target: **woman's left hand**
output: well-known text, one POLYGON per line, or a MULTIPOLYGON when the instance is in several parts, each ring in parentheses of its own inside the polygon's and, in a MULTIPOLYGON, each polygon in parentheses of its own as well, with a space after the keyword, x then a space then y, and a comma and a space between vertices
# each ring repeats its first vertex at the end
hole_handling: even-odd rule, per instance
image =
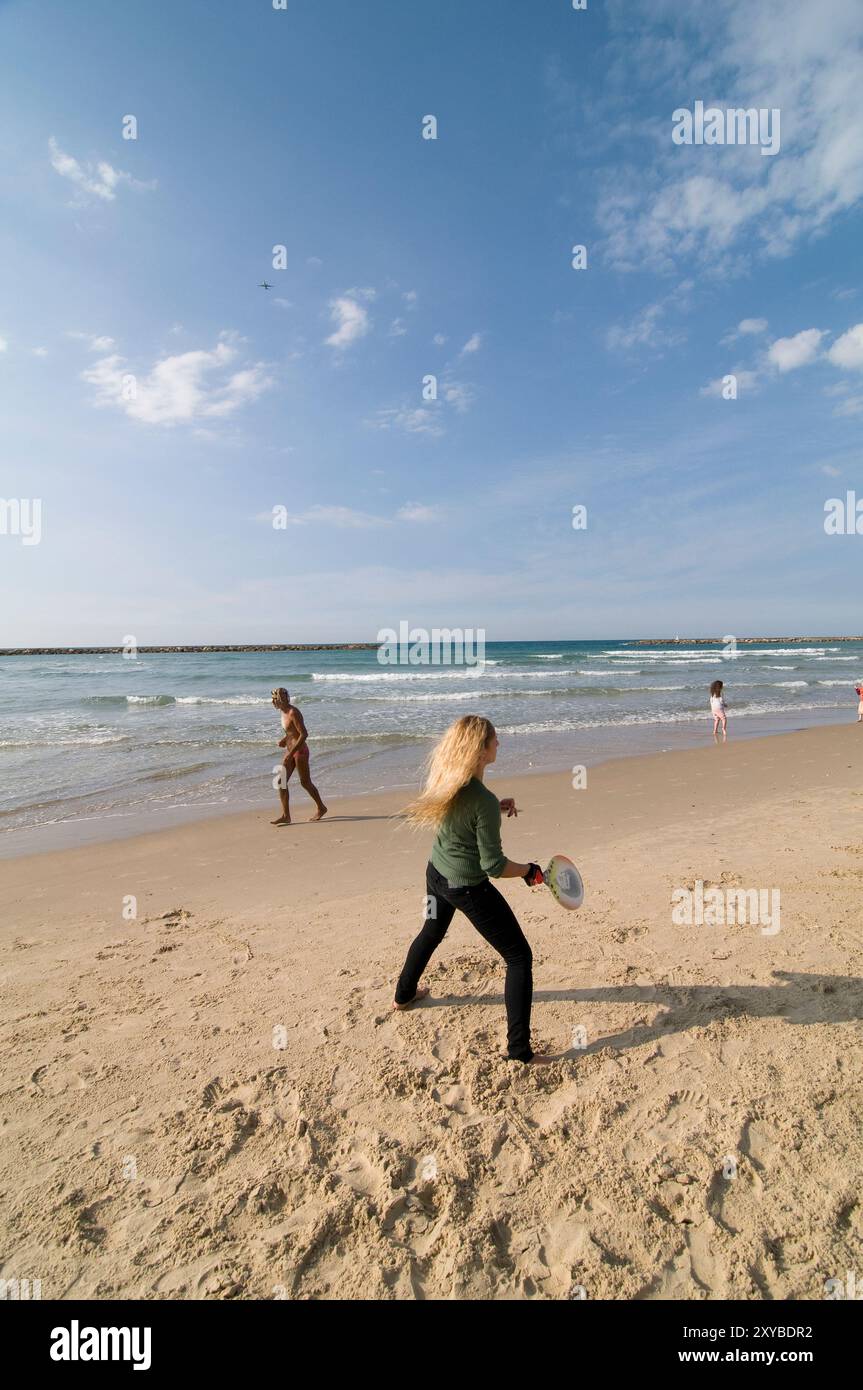
POLYGON ((518 814, 514 799, 512 798, 500 799, 500 806, 502 813, 506 813, 507 817, 517 816, 518 814))

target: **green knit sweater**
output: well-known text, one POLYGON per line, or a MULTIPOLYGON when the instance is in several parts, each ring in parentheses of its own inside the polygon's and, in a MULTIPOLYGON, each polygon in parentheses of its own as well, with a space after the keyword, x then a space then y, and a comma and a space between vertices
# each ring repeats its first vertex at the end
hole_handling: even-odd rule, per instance
POLYGON ((452 807, 439 829, 431 854, 431 862, 453 887, 478 885, 488 877, 499 877, 507 861, 502 849, 500 832, 501 814, 498 798, 475 776, 458 794, 452 807))

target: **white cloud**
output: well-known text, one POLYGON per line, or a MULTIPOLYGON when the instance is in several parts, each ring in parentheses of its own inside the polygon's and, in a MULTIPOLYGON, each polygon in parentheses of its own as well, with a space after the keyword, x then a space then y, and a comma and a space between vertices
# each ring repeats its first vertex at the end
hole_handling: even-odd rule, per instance
POLYGON ((461 350, 460 355, 472 354, 480 350, 482 338, 480 333, 474 333, 463 346, 461 350))
MULTIPOLYGON (((758 374, 754 371, 740 369, 725 375, 733 375, 736 379, 738 395, 742 392, 751 392, 757 387, 759 380, 758 374)), ((705 397, 716 397, 723 398, 723 392, 726 388, 725 376, 713 380, 701 388, 699 394, 705 397)))
POLYGON ((835 365, 844 369, 863 370, 863 323, 855 325, 837 339, 828 350, 827 355, 830 361, 835 365))
POLYGON ((32 355, 40 358, 44 358, 48 356, 48 349, 42 346, 38 346, 32 349, 32 355))
POLYGON ((821 467, 821 471, 826 475, 834 478, 841 476, 841 470, 833 465, 827 464, 823 464, 821 467))
POLYGON ((105 335, 93 335, 76 330, 68 330, 65 336, 77 341, 85 342, 91 352, 109 352, 117 345, 112 337, 105 335))
POLYGON ((735 330, 728 333, 720 340, 723 345, 730 345, 737 341, 740 336, 748 336, 757 335, 765 332, 768 326, 768 321, 763 318, 745 318, 739 322, 735 330))
POLYGON ((445 335, 439 333, 434 335, 433 339, 434 345, 441 347, 445 345, 448 340, 445 335))
POLYGON ((423 407, 413 408, 404 406, 399 408, 391 408, 378 411, 374 419, 364 422, 376 429, 400 429, 412 434, 426 434, 437 437, 444 433, 437 411, 423 407))
POLYGON ((323 260, 316 256, 307 257, 306 264, 312 268, 320 268, 323 264, 323 260))
POLYGON ((97 406, 118 406, 131 418, 143 423, 172 425, 225 418, 257 398, 273 383, 264 364, 260 362, 230 370, 238 357, 237 338, 224 332, 214 349, 192 351, 160 359, 143 378, 131 372, 126 360, 117 353, 102 358, 82 374, 82 379, 95 387, 97 406))
POLYGON ((4 337, 0 336, 0 353, 8 351, 8 340, 4 337))
POLYGON ((409 308, 411 309, 415 308, 418 298, 418 294, 414 289, 403 293, 402 297, 409 308))
POLYGON ((637 165, 615 169, 600 200, 597 217, 606 235, 605 252, 610 263, 624 270, 674 269, 686 255, 700 258, 715 272, 739 273, 755 258, 788 255, 802 239, 823 233, 837 216, 856 205, 863 195, 863 82, 860 78, 860 0, 822 0, 818 7, 779 0, 715 0, 708 6, 684 6, 657 0, 640 17, 627 6, 615 6, 611 52, 620 76, 627 71, 656 71, 656 23, 667 27, 667 61, 655 80, 668 104, 667 115, 651 121, 619 97, 620 85, 609 79, 609 100, 617 94, 618 106, 605 111, 605 127, 631 115, 641 135, 646 157, 637 165), (671 111, 701 95, 710 104, 721 94, 720 106, 781 110, 781 152, 765 158, 756 147, 673 147, 671 140, 671 111))
MULTIPOLYGON (((369 529, 386 524, 386 519, 344 506, 316 504, 301 513, 289 514, 287 518, 288 524, 301 526, 311 524, 329 525, 341 529, 369 529)), ((260 514, 257 519, 272 523, 272 512, 260 514)))
MULTIPOLYGON (((439 514, 436 508, 417 503, 407 503, 398 510, 394 517, 387 517, 340 505, 315 504, 301 512, 287 515, 287 523, 294 526, 323 525, 338 529, 363 530, 390 526, 397 521, 405 521, 413 523, 423 523, 436 520, 439 514)), ((273 511, 264 511, 255 517, 256 521, 271 525, 273 521, 273 511)))
POLYGON ((855 417, 863 413, 863 396, 848 396, 835 407, 833 414, 839 417, 855 417))
POLYGON ((340 349, 344 349, 357 341, 369 332, 371 326, 367 309, 352 298, 347 295, 330 300, 330 320, 336 325, 336 329, 326 340, 327 345, 340 349))
POLYGON ((469 385, 450 379, 445 379, 441 384, 442 398, 446 403, 452 405, 459 414, 463 414, 468 411, 474 400, 474 391, 469 385))
POLYGON ((666 313, 666 302, 660 301, 647 306, 627 324, 612 325, 606 332, 606 345, 609 350, 626 352, 641 347, 660 349, 677 345, 686 340, 686 333, 682 329, 665 326, 661 321, 666 313))
POLYGON ((419 523, 430 523, 440 519, 441 513, 439 508, 422 504, 412 503, 407 503, 399 509, 396 515, 398 520, 419 523))
POLYGON ((127 172, 116 169, 106 161, 82 164, 77 159, 61 150, 55 138, 51 136, 49 140, 52 168, 62 177, 70 181, 77 189, 73 206, 83 206, 95 197, 104 201, 115 201, 117 188, 123 184, 140 192, 156 188, 156 181, 144 182, 137 180, 127 172))
POLYGON ((802 330, 792 337, 777 339, 770 347, 767 354, 768 361, 782 373, 810 364, 817 357, 819 345, 824 334, 822 330, 814 329, 802 330))
POLYGON ((407 332, 404 322, 401 318, 396 318, 392 323, 390 327, 389 336, 397 337, 404 336, 407 332))

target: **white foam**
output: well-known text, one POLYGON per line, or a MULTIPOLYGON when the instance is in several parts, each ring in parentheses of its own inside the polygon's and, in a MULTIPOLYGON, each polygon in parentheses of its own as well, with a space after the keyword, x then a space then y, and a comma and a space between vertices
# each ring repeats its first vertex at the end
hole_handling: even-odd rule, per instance
POLYGON ((176 697, 176 704, 201 705, 238 705, 242 706, 253 705, 270 705, 272 701, 264 697, 254 696, 216 697, 193 696, 176 697))
MULTIPOLYGON (((313 680, 346 683, 378 683, 382 681, 396 681, 450 679, 476 679, 485 676, 489 679, 500 680, 526 679, 536 680, 539 673, 528 671, 503 671, 489 672, 481 666, 459 666, 440 668, 421 667, 415 668, 398 668, 382 667, 378 673, 311 673, 313 680)), ((555 676, 576 674, 568 670, 555 670, 555 676)))

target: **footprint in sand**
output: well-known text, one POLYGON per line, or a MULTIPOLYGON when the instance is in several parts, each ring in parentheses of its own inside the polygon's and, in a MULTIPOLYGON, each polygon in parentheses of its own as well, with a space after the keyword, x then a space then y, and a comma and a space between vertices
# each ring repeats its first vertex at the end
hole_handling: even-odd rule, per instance
POLYGON ((347 1160, 334 1170, 335 1174, 354 1191, 360 1194, 370 1196, 377 1192, 384 1186, 385 1176, 382 1171, 376 1169, 366 1155, 358 1150, 353 1150, 347 1160))
POLYGON ((455 1083, 447 1088, 444 1092, 440 1093, 436 1091, 432 1092, 433 1098, 438 1099, 449 1110, 463 1116, 470 1112, 472 1107, 465 1087, 460 1083, 455 1083))
POLYGON ((632 1132, 631 1137, 624 1145, 624 1155, 628 1161, 639 1161, 647 1163, 669 1146, 678 1147, 691 1140, 693 1134, 701 1130, 708 1116, 710 1101, 706 1094, 693 1088, 671 1093, 661 1098, 652 1097, 629 1108, 625 1117, 627 1126, 632 1132))
POLYGON ((74 1057, 66 1055, 38 1067, 31 1073, 29 1080, 31 1085, 37 1093, 57 1097, 69 1090, 83 1091, 89 1088, 84 1074, 91 1069, 88 1054, 81 1053, 74 1057))
POLYGON ((458 1056, 460 1049, 456 1040, 445 1034, 439 1033, 432 1045, 430 1051, 435 1059, 443 1063, 448 1063, 452 1061, 458 1056))

